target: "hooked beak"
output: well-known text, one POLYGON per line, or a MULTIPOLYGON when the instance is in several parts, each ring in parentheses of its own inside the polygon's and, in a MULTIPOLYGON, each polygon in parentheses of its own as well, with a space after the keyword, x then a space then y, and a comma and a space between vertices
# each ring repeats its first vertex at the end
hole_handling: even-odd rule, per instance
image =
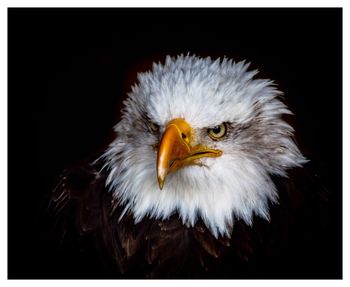
POLYGON ((191 126, 183 119, 179 118, 169 122, 164 132, 160 142, 157 158, 157 176, 160 189, 163 188, 166 176, 171 172, 173 172, 185 166, 199 164, 197 160, 204 157, 217 157, 222 155, 222 151, 208 148, 202 145, 192 146, 193 134, 191 126))

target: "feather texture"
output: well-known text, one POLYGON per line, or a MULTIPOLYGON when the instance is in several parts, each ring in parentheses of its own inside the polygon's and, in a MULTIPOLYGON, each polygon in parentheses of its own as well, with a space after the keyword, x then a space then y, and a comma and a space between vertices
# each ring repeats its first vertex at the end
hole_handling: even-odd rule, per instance
POLYGON ((193 226, 200 218, 215 237, 229 235, 235 220, 242 220, 251 225, 254 214, 269 220, 268 202, 278 202, 278 193, 271 179, 272 175, 287 176, 286 170, 303 165, 306 161, 293 140, 293 128, 282 119, 282 115, 291 113, 280 99, 281 93, 270 80, 253 79, 258 71, 248 71, 248 64, 243 62, 235 63, 226 59, 213 61, 209 58, 202 59, 194 56, 180 56, 176 58, 167 57, 165 64, 155 64, 152 71, 138 75, 139 84, 134 86, 126 101, 122 119, 115 127, 116 137, 104 155, 105 167, 109 172, 107 183, 114 197, 125 205, 125 212, 130 211, 138 222, 146 217, 165 220, 170 217, 174 212, 178 212, 183 223, 193 226), (223 155, 216 158, 203 158, 200 165, 186 167, 168 176, 166 184, 161 193, 158 185, 156 171, 157 145, 167 123, 175 118, 184 118, 194 130, 194 143, 221 150, 223 155), (223 141, 213 141, 206 134, 207 129, 222 123, 228 123, 228 134, 223 141), (159 126, 159 132, 150 132, 149 127, 150 122, 159 126))
POLYGON ((168 57, 164 65, 155 63, 153 70, 139 75, 139 84, 134 86, 126 102, 121 121, 115 127, 116 137, 104 154, 93 163, 66 170, 53 192, 50 209, 61 228, 62 241, 71 242, 64 238, 76 238, 80 247, 82 242, 88 241, 88 245, 111 271, 112 276, 126 278, 196 278, 251 277, 268 276, 271 264, 277 268, 280 256, 295 256, 287 252, 291 232, 294 238, 306 235, 309 225, 304 223, 298 212, 307 206, 307 210, 320 210, 322 189, 314 178, 302 165, 309 165, 300 152, 293 139, 294 130, 281 116, 291 113, 281 100, 281 94, 271 81, 252 78, 258 73, 248 70, 248 63, 236 63, 226 59, 213 61, 209 58, 201 59, 194 56, 181 56, 175 59, 168 57), (222 151, 222 156, 214 158, 202 158, 200 164, 186 167, 169 174, 163 190, 159 189, 156 171, 157 148, 166 125, 170 120, 181 117, 189 122, 194 131, 193 142, 222 151), (228 130, 224 139, 214 142, 207 134, 207 129, 225 122, 228 130))
POLYGON ((185 226, 177 212, 165 220, 146 218, 136 223, 131 213, 127 213, 119 220, 124 208, 122 205, 112 204, 112 194, 104 187, 108 173, 93 165, 75 167, 66 171, 53 192, 50 209, 56 221, 56 231, 64 245, 76 242, 80 250, 79 255, 97 253, 98 262, 93 258, 93 265, 104 266, 109 277, 116 278, 242 278, 270 278, 284 256, 299 256, 289 253, 288 247, 294 250, 293 244, 299 240, 306 241, 313 240, 312 231, 319 228, 320 219, 327 216, 327 207, 326 192, 312 173, 305 169, 298 169, 292 172, 289 179, 279 177, 273 179, 280 192, 280 203, 270 205, 270 222, 256 216, 253 219, 253 227, 241 220, 235 221, 230 237, 224 236, 214 237, 201 219, 193 226, 185 226), (311 214, 305 218, 301 216, 305 209, 311 214))

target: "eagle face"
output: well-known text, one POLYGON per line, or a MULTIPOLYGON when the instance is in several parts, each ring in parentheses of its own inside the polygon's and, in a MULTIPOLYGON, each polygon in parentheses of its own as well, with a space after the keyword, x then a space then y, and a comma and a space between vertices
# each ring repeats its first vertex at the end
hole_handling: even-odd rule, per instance
POLYGON ((193 56, 180 56, 176 58, 167 57, 164 64, 154 64, 152 71, 138 75, 138 84, 134 86, 126 101, 121 121, 115 126, 116 137, 104 155, 109 173, 107 184, 115 199, 125 207, 122 217, 126 212, 131 212, 137 222, 145 217, 165 219, 177 212, 185 225, 193 226, 200 217, 214 236, 229 236, 235 219, 241 219, 251 225, 254 214, 269 220, 268 202, 277 202, 278 194, 270 175, 287 176, 286 169, 302 165, 305 161, 293 140, 293 128, 281 119, 282 115, 291 113, 279 98, 281 94, 270 80, 253 79, 258 71, 248 71, 248 65, 243 62, 236 63, 226 59, 213 61, 209 58, 204 59, 193 56))

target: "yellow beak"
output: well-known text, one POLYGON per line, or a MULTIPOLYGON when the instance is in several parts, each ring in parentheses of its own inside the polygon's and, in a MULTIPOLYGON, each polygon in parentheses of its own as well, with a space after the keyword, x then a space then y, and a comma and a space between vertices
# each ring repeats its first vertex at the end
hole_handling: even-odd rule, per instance
POLYGON ((158 181, 160 189, 163 188, 165 179, 168 174, 177 170, 185 166, 199 164, 197 159, 204 157, 217 157, 222 155, 222 151, 208 148, 202 145, 192 146, 193 134, 191 126, 183 119, 178 118, 169 122, 164 132, 159 146, 157 158, 157 171, 158 181))

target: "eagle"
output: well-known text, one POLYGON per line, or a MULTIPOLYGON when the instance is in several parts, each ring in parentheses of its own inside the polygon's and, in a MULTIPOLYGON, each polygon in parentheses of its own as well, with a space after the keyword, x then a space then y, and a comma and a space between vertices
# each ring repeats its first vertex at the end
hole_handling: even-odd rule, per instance
MULTIPOLYGON (((305 185, 305 172, 308 161, 301 153, 296 143, 293 128, 287 119, 292 113, 284 101, 283 94, 271 80, 257 78, 258 71, 249 69, 250 64, 245 61, 236 62, 225 57, 214 60, 193 55, 182 55, 175 57, 167 56, 164 63, 154 63, 151 70, 138 74, 137 83, 133 86, 125 101, 120 120, 114 127, 115 138, 102 153, 84 163, 65 169, 52 193, 50 207, 62 245, 71 246, 70 250, 80 249, 78 253, 94 254, 89 260, 106 272, 108 277, 123 278, 215 278, 264 277, 262 273, 273 260, 278 263, 281 257, 290 253, 283 251, 290 235, 300 227, 296 212, 309 203, 307 197, 314 198, 309 185, 305 185)), ((317 201, 309 200, 317 209, 317 201)))

